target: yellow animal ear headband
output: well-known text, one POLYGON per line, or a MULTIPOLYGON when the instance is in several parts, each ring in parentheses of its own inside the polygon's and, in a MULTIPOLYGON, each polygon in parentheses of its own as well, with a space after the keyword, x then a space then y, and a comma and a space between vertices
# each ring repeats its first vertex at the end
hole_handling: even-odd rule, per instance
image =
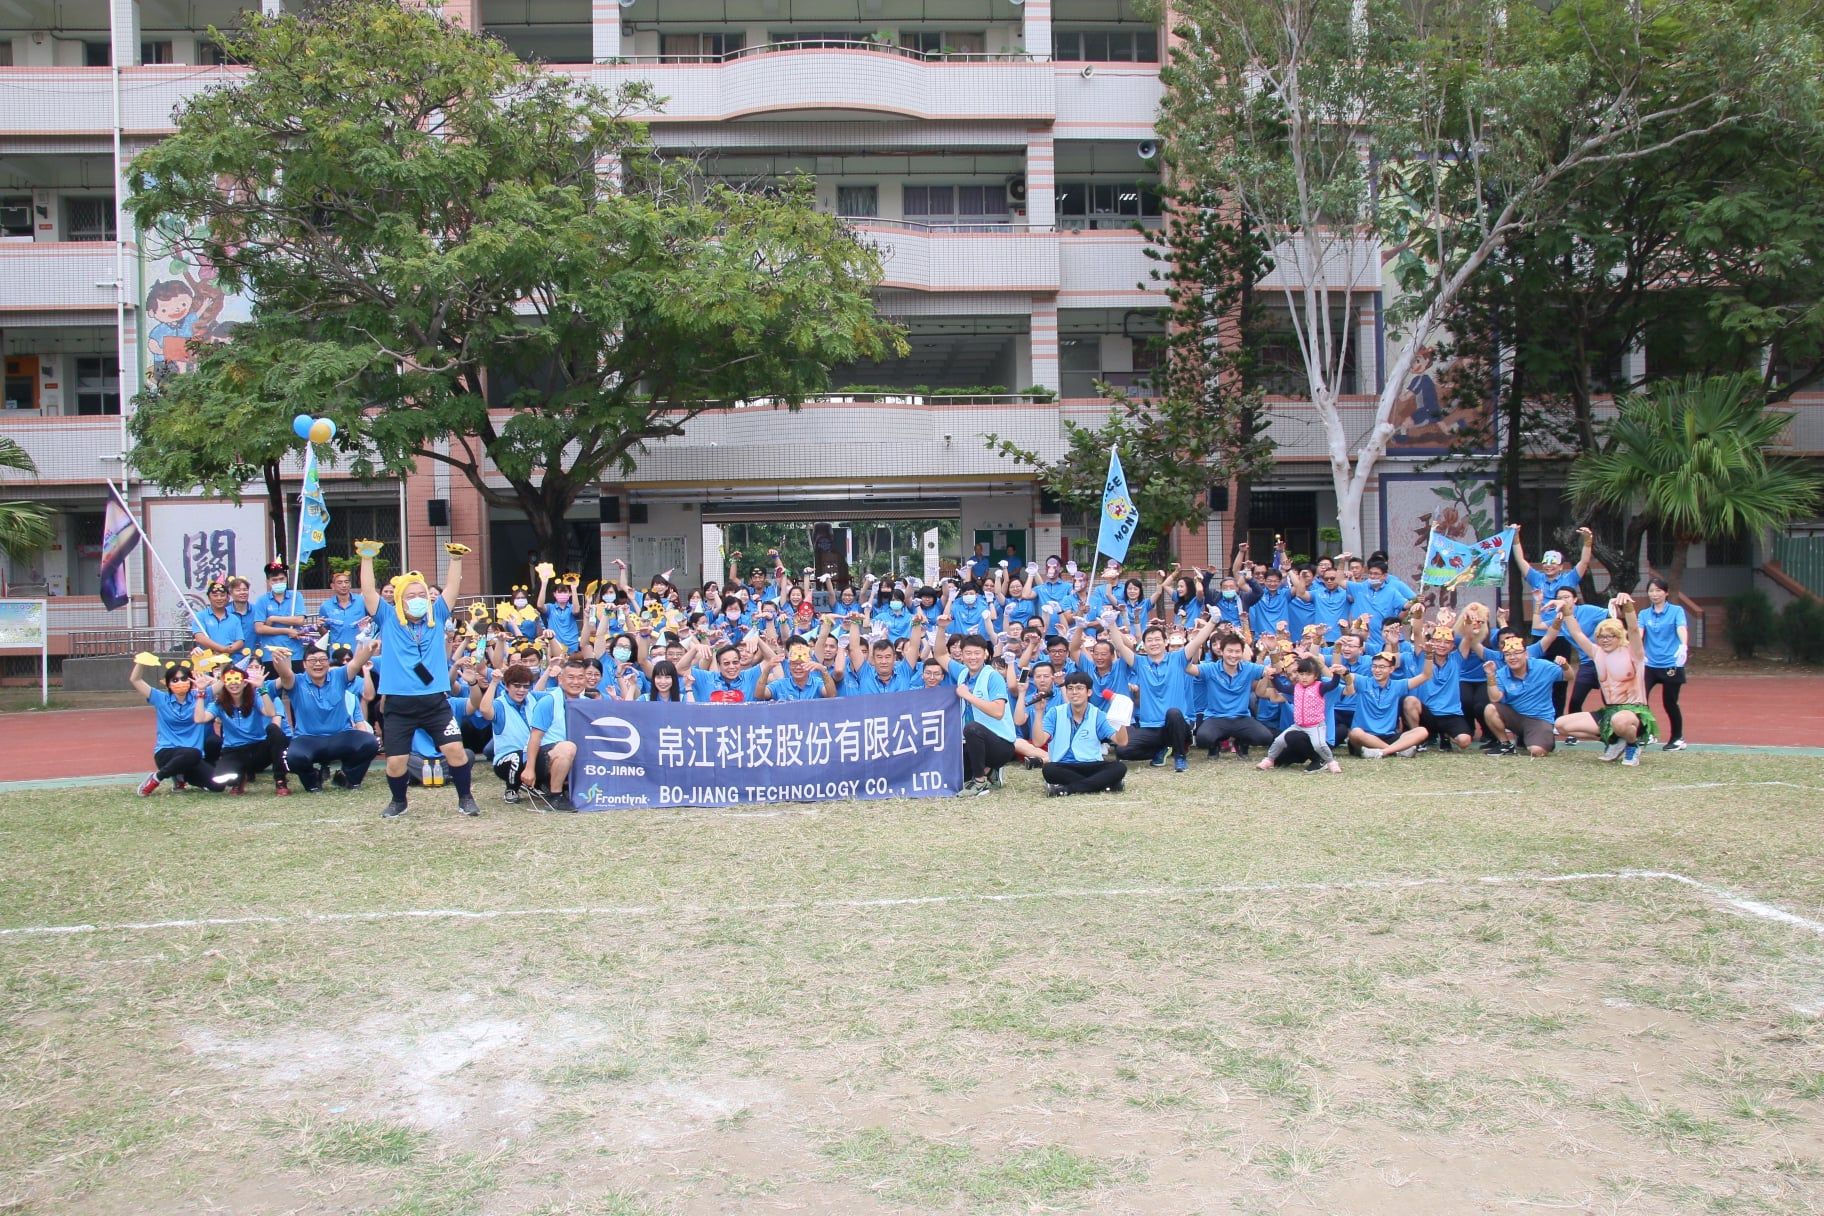
POLYGON ((1437 626, 1432 629, 1430 636, 1432 641, 1453 641, 1455 636, 1453 630, 1447 626, 1437 626))
POLYGON ((413 582, 425 583, 424 575, 416 571, 407 571, 388 580, 393 590, 393 607, 399 621, 402 625, 410 623, 405 607, 405 588, 413 582))
POLYGON ((1525 639, 1510 635, 1501 640, 1501 649, 1504 654, 1520 652, 1524 652, 1528 644, 1525 639))

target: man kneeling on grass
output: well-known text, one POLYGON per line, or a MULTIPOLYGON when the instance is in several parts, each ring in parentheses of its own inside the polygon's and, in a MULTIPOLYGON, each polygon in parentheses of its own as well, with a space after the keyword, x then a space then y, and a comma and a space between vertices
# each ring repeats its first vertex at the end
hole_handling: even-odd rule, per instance
POLYGON ((1128 767, 1121 760, 1104 760, 1103 743, 1111 743, 1117 748, 1127 745, 1127 727, 1114 727, 1098 707, 1090 704, 1091 678, 1081 671, 1072 673, 1063 680, 1064 704, 1053 703, 1046 713, 1042 724, 1034 728, 1033 744, 1046 749, 1048 760, 1042 769, 1048 797, 1120 791, 1128 767))
POLYGON ((1544 654, 1551 641, 1529 645, 1523 637, 1510 634, 1501 641, 1502 666, 1490 661, 1483 664, 1488 678, 1489 703, 1484 712, 1484 723, 1500 745, 1495 754, 1508 755, 1517 754, 1516 735, 1531 757, 1540 758, 1554 751, 1555 694, 1557 685, 1564 681, 1569 664, 1564 658, 1548 659, 1544 654))

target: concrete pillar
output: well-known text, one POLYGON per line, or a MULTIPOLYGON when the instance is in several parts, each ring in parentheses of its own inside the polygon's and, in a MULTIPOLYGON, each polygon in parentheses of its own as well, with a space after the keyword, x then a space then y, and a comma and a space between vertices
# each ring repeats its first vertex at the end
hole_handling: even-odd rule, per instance
POLYGON ((617 523, 602 523, 600 528, 599 555, 602 578, 606 581, 624 577, 631 572, 632 564, 631 552, 630 501, 624 487, 619 485, 604 485, 599 488, 602 498, 615 497, 621 500, 621 520, 617 523), (612 563, 617 559, 627 564, 628 570, 623 572, 612 563))
POLYGON ((1047 61, 1051 59, 1053 49, 1051 0, 1027 0, 1023 10, 1023 40, 1026 53, 1034 58, 1047 61))
POLYGON ((122 67, 137 66, 140 62, 140 8, 138 0, 110 0, 113 17, 112 60, 115 65, 122 67))
POLYGON ((1055 229, 1055 145, 1050 129, 1038 129, 1028 133, 1026 156, 1027 222, 1030 231, 1049 231, 1055 229))
POLYGON ((594 62, 601 63, 617 59, 623 54, 622 43, 621 8, 616 0, 591 0, 593 50, 592 55, 594 62))
POLYGON ((1377 394, 1381 386, 1379 359, 1380 354, 1376 335, 1377 309, 1374 296, 1356 304, 1356 329, 1358 381, 1356 391, 1365 394, 1377 394))
POLYGON ((1058 310, 1055 297, 1034 299, 1030 321, 1030 384, 1040 385, 1056 393, 1061 387, 1059 357, 1058 310))

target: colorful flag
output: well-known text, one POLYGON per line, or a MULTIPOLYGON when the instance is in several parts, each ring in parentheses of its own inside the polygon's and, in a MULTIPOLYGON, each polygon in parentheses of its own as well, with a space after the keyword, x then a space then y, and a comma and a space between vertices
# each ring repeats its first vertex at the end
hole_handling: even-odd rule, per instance
POLYGON ((300 530, 297 551, 298 565, 315 552, 325 547, 325 530, 329 522, 329 515, 321 489, 314 446, 308 446, 301 499, 300 530))
POLYGON ((1138 523, 1138 510, 1129 494, 1127 484, 1117 451, 1111 450, 1109 468, 1105 485, 1097 551, 1117 561, 1124 561, 1138 523))
POLYGON ((1484 565, 1480 585, 1499 585, 1503 579, 1511 558, 1513 544, 1517 534, 1517 526, 1511 525, 1497 534, 1479 541, 1477 547, 1487 555, 1488 560, 1484 565))
POLYGON ((1461 585, 1461 580, 1467 575, 1473 575, 1483 558, 1483 553, 1477 546, 1453 540, 1434 529, 1430 534, 1430 538, 1421 580, 1423 585, 1448 586, 1461 585))
POLYGON ((141 532, 127 505, 110 482, 110 494, 105 513, 100 564, 100 596, 106 609, 112 611, 130 602, 127 587, 127 559, 140 542, 141 532))

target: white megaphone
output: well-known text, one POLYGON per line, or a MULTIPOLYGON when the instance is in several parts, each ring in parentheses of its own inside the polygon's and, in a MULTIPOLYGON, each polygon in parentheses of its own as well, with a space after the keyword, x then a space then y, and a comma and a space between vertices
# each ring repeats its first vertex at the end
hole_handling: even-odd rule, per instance
POLYGON ((1130 696, 1109 691, 1103 693, 1103 712, 1110 726, 1118 730, 1130 725, 1133 719, 1135 708, 1133 700, 1130 696))

